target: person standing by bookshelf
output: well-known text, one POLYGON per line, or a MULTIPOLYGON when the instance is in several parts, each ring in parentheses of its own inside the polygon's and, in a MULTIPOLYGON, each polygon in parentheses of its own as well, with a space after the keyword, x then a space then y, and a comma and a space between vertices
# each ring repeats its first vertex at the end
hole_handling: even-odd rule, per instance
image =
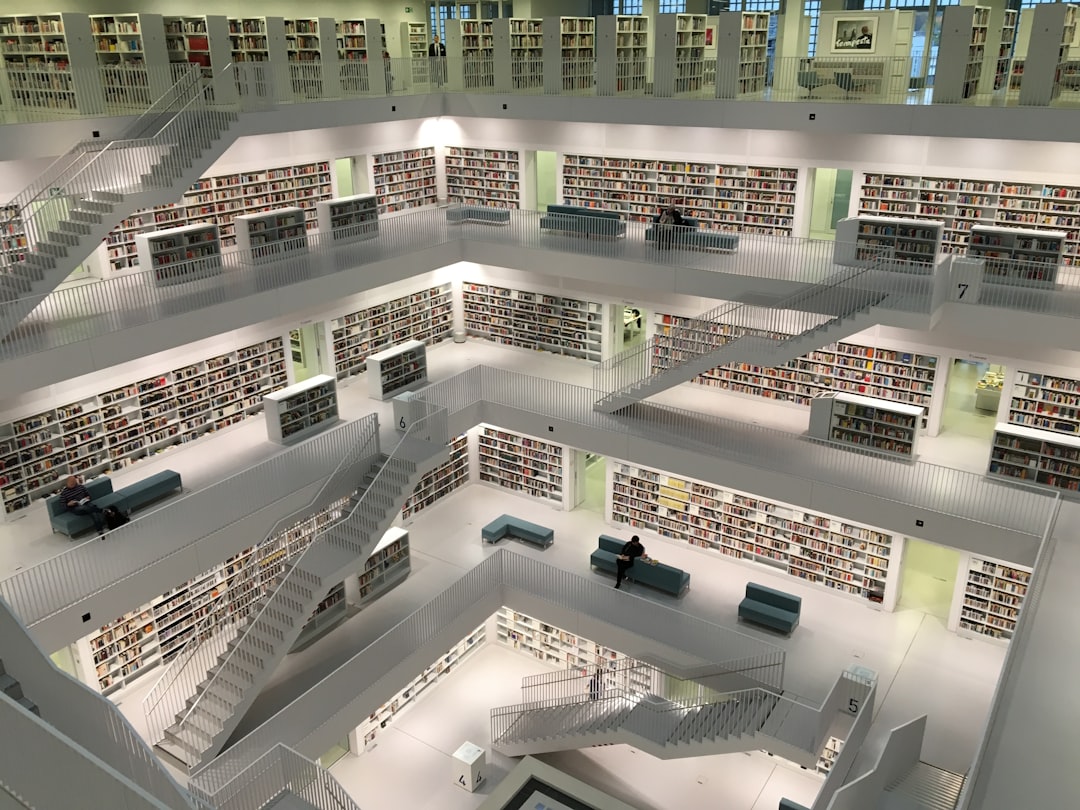
POLYGON ((444 78, 445 68, 446 48, 444 44, 440 41, 440 37, 436 34, 433 38, 433 42, 429 46, 428 51, 432 77, 438 87, 442 86, 444 78))
POLYGON ((616 589, 621 588, 621 584, 627 572, 634 564, 635 559, 643 555, 645 550, 638 536, 634 535, 622 548, 616 560, 617 573, 617 577, 615 585, 616 589))

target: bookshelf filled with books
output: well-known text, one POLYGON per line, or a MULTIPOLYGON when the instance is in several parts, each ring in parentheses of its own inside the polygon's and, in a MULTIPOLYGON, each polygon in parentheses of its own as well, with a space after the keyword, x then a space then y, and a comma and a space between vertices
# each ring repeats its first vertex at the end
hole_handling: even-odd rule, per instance
POLYGON ((1031 568, 973 555, 967 558, 966 572, 961 571, 957 579, 958 596, 952 601, 959 609, 959 615, 951 617, 950 625, 961 635, 970 637, 989 638, 1007 642, 1012 638, 1031 578, 1031 568))
POLYGON ((988 470, 988 476, 1050 487, 1069 497, 1080 497, 1080 436, 1063 434, 1052 430, 1027 427, 1005 423, 998 423, 995 428, 988 470))
POLYGON ((653 96, 668 97, 702 92, 705 85, 705 61, 704 54, 706 42, 707 20, 706 14, 662 14, 655 17, 654 76, 653 96))
POLYGON ((598 95, 643 94, 650 83, 648 50, 650 17, 630 15, 605 15, 596 17, 596 71, 597 91, 598 95))
POLYGON ((267 434, 270 441, 280 444, 291 444, 305 439, 334 425, 339 419, 336 378, 329 375, 317 375, 304 381, 267 394, 263 398, 267 434))
POLYGON ((1080 380, 1037 372, 1019 370, 1014 379, 1007 420, 1011 424, 1070 435, 1080 435, 1080 380))
POLYGON ((0 52, 3 56, 4 76, 0 86, 4 91, 3 104, 18 109, 49 109, 77 111, 84 114, 101 113, 104 100, 100 78, 94 69, 97 59, 89 19, 86 15, 70 13, 0 15, 0 52))
POLYGON ((849 393, 827 393, 812 399, 808 435, 840 445, 846 445, 909 461, 914 460, 917 454, 917 444, 925 411, 921 406, 908 405, 849 393))
POLYGON ((993 283, 1052 288, 1056 285, 1059 266, 1063 260, 1068 235, 1062 231, 1038 230, 977 225, 972 227, 966 255, 983 259, 984 280, 993 283))
POLYGON ((445 158, 445 170, 448 200, 465 204, 517 209, 521 200, 521 174, 518 150, 476 148, 449 146, 445 158))
POLYGON ((891 270, 905 270, 921 274, 933 273, 941 247, 944 227, 940 221, 869 215, 861 215, 842 219, 837 223, 834 259, 835 264, 851 266, 872 266, 879 262, 886 263, 891 270))
POLYGON ((379 400, 389 399, 405 391, 421 387, 427 383, 427 363, 426 346, 423 341, 412 339, 397 344, 381 351, 368 355, 366 360, 370 397, 379 400))
POLYGON ((514 491, 542 500, 552 502, 561 506, 564 498, 563 491, 565 447, 530 437, 485 426, 481 428, 477 438, 478 462, 478 479, 483 482, 514 491))
POLYGON ((730 11, 718 14, 716 32, 717 59, 716 70, 716 98, 759 97, 765 90, 768 77, 768 45, 770 21, 770 13, 730 11))
POLYGON ((290 256, 308 252, 305 210, 298 207, 287 207, 273 210, 269 212, 238 215, 234 220, 238 252, 242 261, 252 264, 268 263, 290 256))
POLYGON ((0 262, 14 264, 25 258, 28 241, 25 224, 21 217, 21 209, 14 205, 0 206, 0 262))
POLYGON ((105 101, 114 105, 145 109, 166 93, 172 84, 172 78, 168 68, 170 61, 165 39, 165 30, 162 14, 140 14, 90 15, 89 20, 105 101))
POLYGON ((372 156, 371 171, 375 193, 378 199, 380 214, 401 211, 437 203, 436 163, 434 146, 377 154, 372 156))
POLYGON ((210 90, 206 99, 220 103, 237 100, 237 76, 223 74, 224 69, 230 62, 231 53, 230 24, 226 17, 218 15, 197 15, 193 16, 165 16, 164 21, 166 44, 170 61, 174 63, 189 63, 198 65, 204 85, 210 90))
POLYGON ((450 457, 446 462, 424 475, 402 507, 402 519, 407 520, 419 512, 452 493, 469 482, 469 447, 467 434, 461 434, 449 442, 450 457))
POLYGON ((384 64, 382 71, 375 67, 380 64, 386 47, 385 26, 377 18, 350 18, 337 21, 335 25, 339 79, 341 88, 346 95, 361 95, 371 93, 383 94, 388 86, 389 72, 384 64))
POLYGON ((463 285, 464 324, 468 333, 500 344, 551 352, 597 362, 601 360, 603 309, 601 303, 465 281, 463 285))
POLYGON ((512 91, 543 87, 543 53, 544 49, 543 22, 540 18, 514 18, 492 19, 492 39, 495 62, 496 89, 500 91, 512 91))
MULTIPOLYGON (((997 91, 1006 89, 1009 82, 1010 65, 1012 60, 1017 31, 1018 12, 1013 9, 1005 9, 1003 13, 994 64, 992 80, 992 86, 988 90, 997 91)), ((984 80, 988 74, 984 72, 984 80)))
POLYGON ((378 208, 377 197, 373 194, 360 194, 329 200, 316 201, 316 218, 319 235, 327 235, 334 244, 354 242, 372 238, 378 236, 378 208))
MULTIPOLYGON (((495 69, 493 21, 489 19, 446 20, 446 45, 449 54, 460 54, 461 88, 467 90, 495 87, 495 69)), ((446 66, 438 65, 443 70, 449 70, 451 64, 455 64, 458 60, 452 60, 446 66)))
POLYGON ((991 10, 989 6, 966 5, 946 7, 943 13, 933 91, 933 102, 957 103, 974 96, 979 91, 988 47, 988 35, 991 10))
POLYGON ((140 266, 151 273, 155 286, 169 286, 221 273, 222 265, 219 230, 216 224, 196 224, 135 235, 136 248, 140 266))
POLYGON ((543 70, 545 93, 557 93, 590 90, 595 85, 596 23, 593 17, 548 17, 544 23, 542 52, 544 63, 543 70))
POLYGON ((366 361, 370 354, 404 341, 415 340, 430 345, 440 342, 450 335, 452 328, 452 286, 446 283, 367 307, 331 320, 331 336, 337 379, 364 373, 367 369, 366 361))
POLYGON ((340 88, 340 71, 338 66, 337 23, 333 18, 322 17, 318 18, 292 18, 284 20, 286 55, 290 70, 291 89, 295 96, 315 98, 336 97, 340 88))
MULTIPOLYGON (((277 17, 230 17, 228 21, 232 61, 236 63, 247 62, 271 62, 275 64, 283 64, 286 60, 285 29, 284 19, 277 17)), ((245 88, 245 92, 250 92, 251 88, 245 88)))
POLYGON ((392 527, 386 531, 365 563, 364 568, 357 577, 356 607, 362 607, 374 601, 407 578, 411 570, 411 558, 408 531, 398 527, 392 527))
POLYGON ((429 74, 428 53, 428 27, 425 21, 402 21, 400 25, 400 40, 403 55, 411 61, 409 73, 414 84, 422 84, 427 82, 429 74))
POLYGON ((898 565, 902 540, 882 531, 802 509, 643 467, 617 462, 611 464, 609 520, 719 553, 744 563, 762 566, 891 610, 895 607, 896 590, 894 570, 898 565))

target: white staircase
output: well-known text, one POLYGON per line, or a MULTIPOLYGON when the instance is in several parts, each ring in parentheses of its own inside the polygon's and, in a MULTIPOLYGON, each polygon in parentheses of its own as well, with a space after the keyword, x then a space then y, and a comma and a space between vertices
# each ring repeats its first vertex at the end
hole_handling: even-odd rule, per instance
POLYGON ((594 387, 605 393, 594 409, 611 415, 660 392, 689 381, 719 366, 736 363, 767 367, 781 366, 809 352, 842 339, 878 323, 874 310, 889 296, 886 292, 858 288, 853 282, 866 273, 866 269, 847 270, 828 284, 814 285, 767 308, 748 305, 730 305, 716 309, 651 339, 644 345, 610 358, 594 370, 594 387), (731 324, 747 324, 732 329, 731 324))
POLYGON ((37 705, 26 696, 19 681, 6 671, 3 664, 3 660, 0 658, 0 691, 27 710, 40 717, 41 713, 37 705))
MULTIPOLYGON (((219 752, 271 674, 290 649, 320 601, 333 586, 358 572, 423 475, 448 458, 445 429, 427 439, 405 434, 390 456, 380 455, 367 471, 339 520, 322 531, 305 551, 287 563, 273 590, 259 600, 238 633, 229 627, 224 631, 235 634, 191 694, 181 696, 186 702, 156 746, 189 771, 219 752)), ((177 679, 171 688, 184 689, 184 679, 177 679)), ((203 644, 217 644, 213 637, 203 644)))
POLYGON ((0 339, 11 333, 56 286, 63 282, 122 219, 143 208, 174 202, 217 160, 232 140, 228 130, 239 119, 236 109, 207 106, 198 66, 191 70, 180 70, 176 83, 114 141, 86 140, 79 142, 9 203, 13 212, 7 219, 0 217, 0 228, 9 233, 25 233, 28 246, 24 253, 0 256, 0 339))
POLYGON ((881 799, 876 810, 955 810, 965 781, 964 775, 945 770, 921 761, 915 764, 911 770, 886 787, 881 799))

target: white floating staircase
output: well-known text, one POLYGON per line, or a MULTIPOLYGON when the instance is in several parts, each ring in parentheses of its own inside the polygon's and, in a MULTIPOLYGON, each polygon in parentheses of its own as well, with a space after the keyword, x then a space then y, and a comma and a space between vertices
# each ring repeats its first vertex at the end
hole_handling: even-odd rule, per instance
POLYGON ((645 344, 610 358, 594 370, 594 386, 605 394, 594 406, 597 411, 614 414, 660 392, 689 381, 717 367, 734 363, 766 367, 777 367, 815 350, 877 324, 879 320, 874 310, 888 298, 888 292, 857 288, 849 283, 867 271, 863 270, 846 270, 842 282, 815 285, 768 308, 746 305, 725 306, 692 320, 689 326, 674 326, 668 334, 655 336, 645 344), (739 327, 740 334, 731 335, 726 327, 740 322, 756 324, 749 327, 739 327), (672 361, 658 369, 654 358, 666 354, 672 361), (793 325, 810 322, 803 330, 793 325))
POLYGON ((964 775, 942 769, 921 761, 919 761, 905 774, 887 786, 877 806, 877 810, 955 810, 965 781, 964 775))
MULTIPOLYGON (((305 551, 287 563, 273 590, 256 602, 247 621, 235 634, 193 693, 182 697, 187 703, 155 746, 189 771, 218 753, 281 660, 289 652, 307 621, 332 587, 359 571, 423 475, 449 457, 444 438, 441 442, 407 438, 401 439, 391 456, 378 456, 342 513, 342 518, 322 531, 305 551)), ((182 688, 180 679, 171 688, 182 688)))
POLYGON ((197 72, 184 72, 174 85, 114 141, 88 140, 80 142, 10 202, 14 212, 6 222, 0 215, 0 226, 9 232, 26 233, 27 251, 0 257, 0 340, 10 333, 38 304, 76 269, 120 221, 141 209, 175 202, 222 154, 233 139, 228 132, 238 119, 237 110, 205 105, 203 86, 197 72))

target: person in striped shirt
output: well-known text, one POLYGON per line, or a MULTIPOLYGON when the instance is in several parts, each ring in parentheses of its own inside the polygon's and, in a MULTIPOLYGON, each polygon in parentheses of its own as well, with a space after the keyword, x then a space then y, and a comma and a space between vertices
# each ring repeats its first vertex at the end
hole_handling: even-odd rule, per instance
POLYGON ((60 491, 60 498, 68 510, 76 514, 90 516, 99 535, 104 535, 104 520, 102 509, 94 503, 87 489, 78 480, 76 476, 69 476, 66 480, 64 488, 60 491))

